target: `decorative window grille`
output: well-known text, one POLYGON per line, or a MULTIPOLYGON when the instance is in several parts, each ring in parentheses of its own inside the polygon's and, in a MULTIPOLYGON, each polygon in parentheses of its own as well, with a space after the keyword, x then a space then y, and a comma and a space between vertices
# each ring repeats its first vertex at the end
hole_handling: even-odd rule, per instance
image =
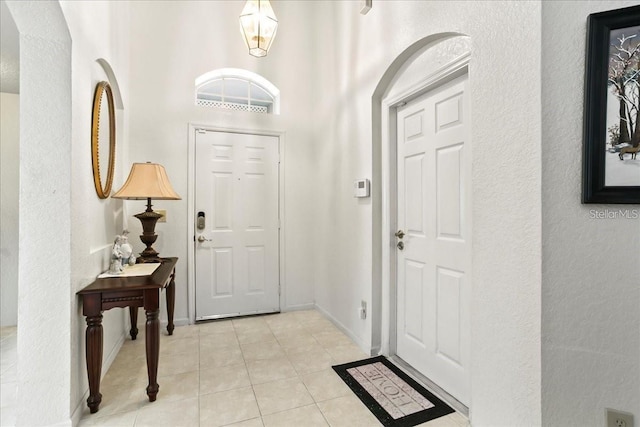
POLYGON ((206 107, 226 109, 237 111, 241 111, 261 113, 266 114, 270 112, 267 106, 260 106, 220 101, 215 101, 203 99, 196 99, 196 105, 206 107))
POLYGON ((266 114, 279 114, 279 105, 280 97, 279 90, 272 84, 261 76, 246 70, 236 69, 219 69, 205 74, 196 79, 196 105, 206 107, 266 114))

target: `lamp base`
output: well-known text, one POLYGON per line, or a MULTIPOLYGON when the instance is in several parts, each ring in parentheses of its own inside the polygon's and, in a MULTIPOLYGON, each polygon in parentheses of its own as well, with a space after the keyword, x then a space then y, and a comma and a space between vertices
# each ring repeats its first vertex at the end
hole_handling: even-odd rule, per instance
POLYGON ((157 222, 162 216, 162 215, 155 212, 151 209, 151 199, 148 197, 147 209, 146 211, 135 215, 134 216, 142 222, 143 233, 140 237, 141 241, 147 246, 136 260, 137 263, 160 262, 159 253, 151 245, 156 241, 158 236, 155 232, 155 226, 157 222))

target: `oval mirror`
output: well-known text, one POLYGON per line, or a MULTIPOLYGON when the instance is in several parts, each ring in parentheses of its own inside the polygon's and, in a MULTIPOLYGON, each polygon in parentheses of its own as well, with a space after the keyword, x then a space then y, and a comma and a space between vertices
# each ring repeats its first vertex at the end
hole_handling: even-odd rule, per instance
POLYGON ((115 160, 115 142, 116 138, 115 131, 115 113, 113 96, 111 88, 108 82, 102 81, 96 87, 94 96, 92 120, 92 136, 91 140, 92 148, 92 160, 94 184, 98 196, 101 200, 109 197, 112 188, 115 160))

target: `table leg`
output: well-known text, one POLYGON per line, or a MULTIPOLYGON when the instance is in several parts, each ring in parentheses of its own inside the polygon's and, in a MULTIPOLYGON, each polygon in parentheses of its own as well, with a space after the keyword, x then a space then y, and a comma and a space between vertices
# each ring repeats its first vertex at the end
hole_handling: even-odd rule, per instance
POLYGON ((172 335, 174 330, 174 325, 173 321, 174 317, 175 295, 175 281, 174 283, 175 272, 173 272, 168 286, 166 289, 166 295, 167 309, 168 319, 167 330, 169 335, 172 335))
POLYGON ((150 402, 155 401, 159 388, 157 381, 157 375, 159 355, 159 343, 160 339, 159 332, 159 309, 152 310, 146 310, 146 350, 147 366, 149 383, 146 390, 150 402))
POLYGON ((138 311, 138 307, 135 307, 131 306, 130 308, 129 306, 130 316, 130 321, 131 325, 130 334, 132 340, 136 340, 138 332, 137 323, 138 311))
POLYGON ((95 316, 87 316, 86 320, 87 324, 86 335, 86 361, 90 394, 87 400, 87 403, 91 413, 95 413, 98 411, 102 398, 100 391, 100 385, 103 345, 103 333, 102 320, 103 316, 100 314, 95 316))

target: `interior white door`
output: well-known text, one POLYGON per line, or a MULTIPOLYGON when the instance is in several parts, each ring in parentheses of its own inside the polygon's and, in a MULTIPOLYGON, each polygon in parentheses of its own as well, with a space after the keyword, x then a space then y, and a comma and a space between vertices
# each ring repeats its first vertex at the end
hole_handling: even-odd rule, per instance
POLYGON ((396 249, 397 273, 396 354, 462 403, 468 405, 470 396, 469 345, 469 306, 471 286, 471 205, 470 182, 471 175, 470 120, 467 86, 468 79, 466 75, 442 85, 397 110, 397 227, 406 234, 401 238, 396 236, 396 243, 405 247, 396 249))
POLYGON ((279 311, 279 194, 278 190, 279 160, 278 137, 209 131, 196 134, 195 153, 195 210, 196 214, 195 257, 196 320, 279 311))

